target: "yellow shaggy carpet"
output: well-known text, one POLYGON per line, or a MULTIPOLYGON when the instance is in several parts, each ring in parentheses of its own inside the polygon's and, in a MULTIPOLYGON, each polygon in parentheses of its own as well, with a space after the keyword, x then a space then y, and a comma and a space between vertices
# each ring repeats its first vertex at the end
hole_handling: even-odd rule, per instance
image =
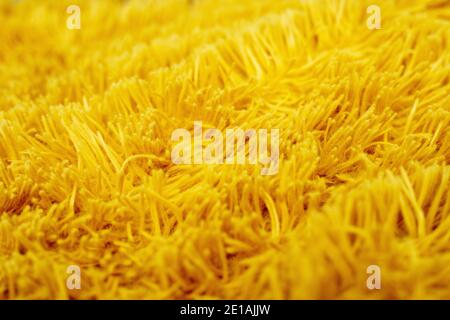
POLYGON ((444 0, 195 0, 110 1, 0 0, 0 299, 116 299, 261 299, 418 299, 427 298, 450 299, 450 17, 450 1, 444 0), (210 128, 278 128, 280 132, 280 158, 278 174, 262 177, 259 165, 175 165, 171 160, 171 132, 177 128, 192 130, 195 120, 210 128), (67 29, 67 7, 73 3, 80 7, 81 29, 67 29), (377 4, 381 10, 381 29, 368 29, 368 6, 377 4), (380 267, 381 289, 367 288, 368 266, 380 267), (67 287, 69 265, 80 267, 81 289, 67 287))

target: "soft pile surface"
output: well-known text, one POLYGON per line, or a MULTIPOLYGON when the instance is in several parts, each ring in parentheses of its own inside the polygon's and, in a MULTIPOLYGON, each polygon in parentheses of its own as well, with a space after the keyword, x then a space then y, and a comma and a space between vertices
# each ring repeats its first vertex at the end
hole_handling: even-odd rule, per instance
POLYGON ((163 299, 261 299, 348 299, 450 298, 450 36, 450 2, 441 0, 196 0, 110 1, 0 0, 0 298, 106 299, 110 298, 163 299), (176 127, 192 130, 194 121, 202 121, 205 128, 280 128, 280 163, 277 175, 261 177, 259 165, 173 165, 171 133, 176 127), (66 6, 77 4, 81 10, 81 30, 68 30, 66 6), (366 267, 377 264, 381 269, 381 290, 368 290, 366 267), (67 266, 81 266, 81 290, 66 288, 67 266), (381 8, 381 30, 369 30, 367 8, 374 3, 381 8))

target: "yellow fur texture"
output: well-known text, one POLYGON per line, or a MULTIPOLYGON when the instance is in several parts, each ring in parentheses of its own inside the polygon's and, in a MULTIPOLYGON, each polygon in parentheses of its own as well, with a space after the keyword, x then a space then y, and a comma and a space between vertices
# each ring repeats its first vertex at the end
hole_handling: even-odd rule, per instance
POLYGON ((450 299, 450 2, 445 0, 150 0, 132 1, 94 0, 0 0, 0 299, 82 299, 305 299, 450 299), (262 177, 259 165, 175 165, 171 160, 171 132, 177 128, 192 130, 194 120, 210 128, 278 128, 280 132, 280 158, 278 174, 262 177), (367 288, 367 267, 373 265, 381 267, 381 289, 367 288), (72 265, 81 267, 81 289, 67 288, 67 268, 72 265), (67 7, 73 3, 80 7, 80 29, 67 28, 67 7), (381 29, 369 29, 367 7, 376 4, 381 10, 381 29))

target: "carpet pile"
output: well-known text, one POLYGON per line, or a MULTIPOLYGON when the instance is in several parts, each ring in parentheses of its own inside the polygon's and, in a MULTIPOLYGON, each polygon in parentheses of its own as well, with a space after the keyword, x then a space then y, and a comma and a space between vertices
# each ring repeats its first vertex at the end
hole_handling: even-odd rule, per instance
POLYGON ((450 61, 450 1, 437 0, 190 0, 109 1, 0 0, 0 299, 450 299, 450 61), (194 121, 201 121, 205 128, 280 129, 278 174, 261 176, 260 165, 173 164, 171 132, 180 127, 192 131, 194 121), (367 285, 369 266, 379 266, 382 288, 371 290, 367 285), (368 6, 380 7, 381 29, 368 28, 368 6), (79 266, 81 289, 67 287, 68 266, 79 266), (67 27, 69 5, 80 7, 80 29, 67 27))

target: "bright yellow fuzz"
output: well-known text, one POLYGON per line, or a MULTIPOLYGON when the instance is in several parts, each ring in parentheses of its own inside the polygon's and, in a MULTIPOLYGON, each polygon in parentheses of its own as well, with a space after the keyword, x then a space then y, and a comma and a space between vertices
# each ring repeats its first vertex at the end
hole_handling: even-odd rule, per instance
POLYGON ((365 298, 371 299, 450 298, 450 1, 443 0, 196 0, 111 1, 0 0, 0 298, 66 298, 239 299, 365 298), (259 165, 173 165, 171 133, 176 127, 192 130, 194 120, 221 131, 231 127, 280 129, 280 166, 277 175, 261 177, 259 165), (69 30, 66 25, 68 5, 77 4, 81 10, 81 30, 69 30), (381 269, 381 290, 368 290, 366 267, 377 264, 381 269), (81 290, 66 288, 67 266, 81 266, 81 290), (382 24, 380 30, 369 30, 367 8, 374 3, 381 7, 382 24))

